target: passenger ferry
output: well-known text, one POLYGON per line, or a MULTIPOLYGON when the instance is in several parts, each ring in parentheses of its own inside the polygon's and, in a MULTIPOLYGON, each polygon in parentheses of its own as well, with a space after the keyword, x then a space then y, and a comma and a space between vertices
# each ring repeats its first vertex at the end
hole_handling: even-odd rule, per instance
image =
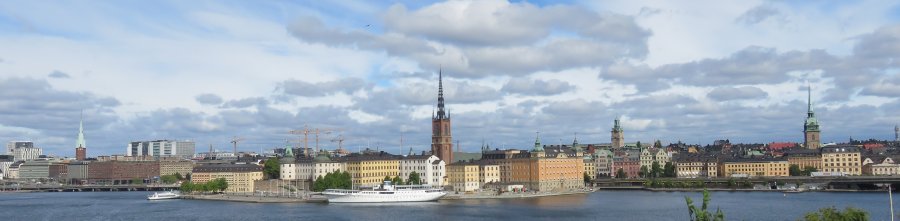
POLYGON ((154 192, 154 194, 150 195, 148 195, 147 199, 150 200, 155 200, 172 199, 176 199, 180 197, 180 195, 179 194, 172 191, 168 191, 166 192, 161 192, 163 193, 158 192, 154 192))
POLYGON ((325 190, 322 194, 332 203, 370 203, 393 202, 414 202, 435 201, 448 194, 441 189, 430 186, 418 185, 391 185, 391 181, 385 181, 382 185, 372 188, 372 190, 359 190, 331 189, 325 190))

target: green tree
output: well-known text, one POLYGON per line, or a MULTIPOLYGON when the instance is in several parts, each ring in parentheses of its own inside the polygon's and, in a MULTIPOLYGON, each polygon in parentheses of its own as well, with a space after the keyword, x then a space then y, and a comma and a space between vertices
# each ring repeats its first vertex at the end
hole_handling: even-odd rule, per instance
POLYGON ((662 172, 663 172, 661 166, 658 161, 653 161, 650 171, 650 177, 656 178, 661 176, 662 172))
POLYGON ((729 178, 728 181, 727 186, 728 188, 732 188, 736 187, 736 182, 734 178, 729 178))
POLYGON ((627 174, 625 172, 623 168, 619 168, 616 172, 616 178, 627 178, 627 174))
POLYGON ((636 142, 637 149, 638 147, 640 149, 642 146, 640 141, 636 142))
POLYGON ((812 172, 818 172, 818 169, 816 167, 810 166, 805 166, 803 170, 802 171, 802 175, 805 176, 810 176, 812 172))
POLYGON ((663 177, 669 177, 673 178, 677 177, 675 165, 671 162, 666 162, 666 163, 664 166, 663 173, 663 177))
POLYGON ((398 177, 400 176, 395 176, 395 177, 391 179, 391 183, 394 185, 402 185, 404 184, 402 178, 398 177))
POLYGON ((386 177, 382 180, 385 181, 392 181, 392 178, 389 176, 384 176, 386 177))
POLYGON ((143 184, 143 181, 145 181, 141 178, 134 178, 131 180, 131 184, 143 184))
POLYGON ((591 183, 591 179, 587 172, 585 172, 584 171, 583 176, 584 183, 591 183))
POLYGON ((693 201, 690 197, 685 196, 686 203, 688 207, 689 214, 692 221, 724 221, 725 217, 724 213, 719 209, 717 209, 715 214, 711 214, 708 210, 708 204, 710 200, 710 196, 708 191, 704 189, 703 194, 703 199, 702 203, 701 208, 697 208, 693 205, 693 201))
POLYGON ((164 175, 160 177, 161 181, 166 184, 170 184, 174 183, 178 181, 177 177, 174 175, 164 175))
POLYGON ((184 177, 178 172, 177 171, 174 175, 174 177, 178 180, 184 180, 184 177))
POLYGON ((186 193, 190 193, 194 191, 194 184, 189 181, 185 181, 187 182, 183 182, 180 187, 180 191, 186 193))
POLYGON ((800 166, 795 164, 791 164, 789 167, 789 175, 792 176, 801 176, 803 172, 800 167, 800 166))
POLYGON ((348 171, 344 171, 340 176, 340 180, 338 188, 345 189, 351 189, 352 187, 352 178, 348 171))
POLYGON ((639 177, 644 178, 649 177, 649 170, 646 165, 642 166, 641 165, 639 172, 639 177))
POLYGON ((822 208, 817 212, 812 212, 806 213, 802 220, 809 221, 866 221, 870 220, 869 214, 864 210, 851 207, 848 207, 843 211, 838 210, 834 207, 825 207, 827 208, 822 208))
POLYGON ((313 184, 313 191, 318 192, 324 191, 327 187, 324 181, 324 178, 320 175, 321 176, 317 176, 316 179, 313 184))
POLYGON ((280 177, 280 164, 278 158, 273 157, 268 159, 267 159, 264 164, 264 174, 270 179, 276 179, 280 177))
POLYGON ((662 148, 662 145, 660 140, 656 140, 654 143, 654 147, 658 148, 662 148))
POLYGON ((421 180, 421 178, 417 172, 413 171, 409 174, 408 178, 407 183, 413 185, 418 185, 422 183, 421 180))
POLYGON ((229 185, 226 179, 224 178, 219 178, 212 181, 216 183, 215 187, 221 192, 223 192, 227 189, 229 185))

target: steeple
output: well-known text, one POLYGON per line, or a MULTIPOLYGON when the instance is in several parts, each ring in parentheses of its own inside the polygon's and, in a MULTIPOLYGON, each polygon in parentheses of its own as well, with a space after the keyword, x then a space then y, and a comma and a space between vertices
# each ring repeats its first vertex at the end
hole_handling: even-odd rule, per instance
POLYGON ((617 116, 614 121, 614 125, 613 130, 615 132, 622 131, 620 124, 620 120, 618 116, 617 116))
POLYGON ((439 119, 445 119, 449 118, 446 114, 444 102, 443 92, 442 79, 442 71, 443 70, 439 69, 439 75, 438 102, 437 107, 438 105, 438 109, 436 118, 439 119))
POLYGON ((895 141, 900 141, 900 126, 897 125, 896 124, 894 129, 895 131, 895 141))
POLYGON ((541 132, 536 132, 536 138, 534 146, 533 151, 544 151, 542 146, 541 143, 539 133, 541 132))
POLYGON ((811 85, 808 85, 808 117, 814 117, 814 113, 812 109, 811 94, 811 85))
POLYGON ((574 136, 573 147, 578 147, 579 144, 577 138, 577 132, 573 134, 575 135, 574 136))
POLYGON ((804 124, 804 144, 807 149, 818 149, 820 146, 820 132, 818 123, 812 108, 811 89, 811 85, 808 84, 808 106, 807 117, 804 124))
POLYGON ((77 136, 76 147, 86 148, 85 141, 83 131, 83 112, 82 110, 81 117, 79 127, 79 131, 77 136))

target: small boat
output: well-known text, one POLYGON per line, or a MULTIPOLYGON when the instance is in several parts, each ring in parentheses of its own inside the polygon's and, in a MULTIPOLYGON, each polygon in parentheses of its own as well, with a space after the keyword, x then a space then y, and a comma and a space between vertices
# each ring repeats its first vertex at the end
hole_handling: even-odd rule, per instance
POLYGON ((805 189, 799 188, 790 188, 792 189, 784 190, 783 193, 801 193, 805 191, 805 189))
POLYGON ((150 200, 155 200, 172 199, 176 199, 180 197, 180 194, 170 191, 166 191, 168 192, 154 192, 154 194, 150 195, 148 195, 147 199, 150 200))
POLYGON ((373 203, 396 202, 418 202, 435 201, 448 194, 441 189, 430 186, 418 185, 403 185, 399 186, 391 185, 390 181, 385 181, 379 188, 372 188, 372 190, 359 190, 331 189, 325 190, 322 194, 327 198, 329 203, 373 203))

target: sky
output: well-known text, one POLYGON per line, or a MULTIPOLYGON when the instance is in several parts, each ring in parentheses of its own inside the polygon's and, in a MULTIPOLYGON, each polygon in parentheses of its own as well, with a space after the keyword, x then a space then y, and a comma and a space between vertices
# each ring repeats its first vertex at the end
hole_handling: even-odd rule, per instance
POLYGON ((531 148, 537 131, 545 144, 598 143, 609 143, 613 119, 620 117, 626 141, 706 143, 725 138, 735 143, 802 142, 802 128, 807 109, 807 88, 811 88, 812 105, 821 126, 823 142, 844 142, 850 139, 894 139, 894 126, 900 122, 900 1, 647 1, 625 0, 595 1, 414 1, 401 3, 374 1, 0 1, 0 140, 32 140, 49 155, 73 156, 81 113, 89 156, 124 154, 127 142, 158 139, 195 140, 199 152, 209 148, 231 150, 230 139, 240 136, 239 151, 254 151, 300 145, 299 137, 288 131, 321 128, 319 147, 335 150, 338 136, 344 137, 344 147, 352 151, 368 147, 395 153, 430 150, 430 123, 437 100, 437 74, 442 72, 446 102, 453 123, 452 134, 462 151, 477 151, 484 143, 494 148, 531 148))

